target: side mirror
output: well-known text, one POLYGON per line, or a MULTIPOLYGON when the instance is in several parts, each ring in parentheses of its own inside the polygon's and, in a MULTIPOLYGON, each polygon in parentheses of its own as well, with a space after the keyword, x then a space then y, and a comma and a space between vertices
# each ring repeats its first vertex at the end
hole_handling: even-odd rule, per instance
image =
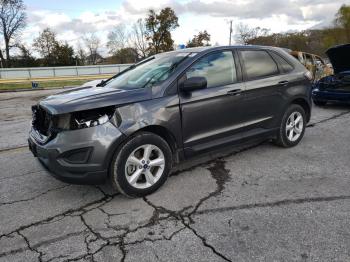
POLYGON ((191 77, 184 81, 180 88, 182 90, 180 91, 189 92, 197 90, 207 88, 207 81, 205 77, 191 77))

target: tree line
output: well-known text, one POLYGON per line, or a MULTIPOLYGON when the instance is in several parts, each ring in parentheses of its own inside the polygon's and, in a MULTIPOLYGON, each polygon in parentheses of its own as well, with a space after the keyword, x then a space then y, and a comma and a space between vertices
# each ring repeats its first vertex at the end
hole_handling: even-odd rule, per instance
POLYGON ((325 51, 330 47, 341 44, 350 43, 350 5, 342 5, 336 14, 332 26, 324 29, 311 29, 298 32, 276 33, 271 33, 269 29, 257 27, 253 28, 241 23, 237 25, 235 39, 237 43, 248 45, 264 45, 281 47, 293 50, 306 52, 316 54, 321 56, 325 56, 325 51))
MULTIPOLYGON (((171 33, 179 26, 179 19, 173 9, 167 7, 159 11, 149 10, 145 18, 141 18, 131 25, 119 24, 108 34, 108 42, 104 46, 97 34, 92 33, 84 35, 74 47, 66 41, 59 41, 55 32, 51 28, 46 28, 35 37, 31 46, 26 46, 21 40, 21 34, 27 25, 27 18, 26 9, 23 0, 0 0, 0 67, 66 66, 73 65, 89 65, 115 63, 134 63, 151 55, 176 49, 171 33), (105 46, 108 50, 109 56, 105 58, 101 56, 101 50, 105 46)), ((269 29, 257 27, 252 28, 244 24, 237 24, 235 39, 237 43, 242 44, 269 45, 318 54, 324 56, 325 50, 334 45, 344 43, 350 43, 350 6, 343 5, 335 16, 333 25, 326 29, 306 30, 299 32, 271 33, 269 29)), ((211 35, 205 30, 195 35, 186 43, 186 47, 209 46, 211 35)))
MULTIPOLYGON (((97 34, 92 33, 85 35, 78 42, 75 48, 66 41, 59 41, 55 32, 49 28, 44 29, 38 36, 34 38, 32 46, 28 47, 22 43, 20 37, 23 30, 27 25, 27 18, 26 9, 23 0, 0 0, 0 39, 3 43, 0 46, 0 57, 1 67, 24 67, 49 66, 92 65, 103 63, 134 63, 151 55, 163 52, 170 51, 175 49, 174 41, 170 32, 179 27, 178 18, 173 9, 167 7, 157 12, 150 10, 145 18, 137 20, 133 25, 129 26, 124 24, 120 24, 113 29, 108 35, 108 41, 106 45, 110 56, 103 58, 100 53, 101 49, 104 47, 97 34), (35 53, 40 55, 40 57, 36 57, 35 53)), ((192 38, 187 44, 189 47, 209 45, 210 35, 205 30, 192 38)))

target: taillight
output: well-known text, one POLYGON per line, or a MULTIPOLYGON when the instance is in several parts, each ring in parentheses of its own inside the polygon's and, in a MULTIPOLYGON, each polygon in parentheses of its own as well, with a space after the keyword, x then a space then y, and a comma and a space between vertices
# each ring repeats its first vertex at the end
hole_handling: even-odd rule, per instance
POLYGON ((310 81, 314 80, 313 79, 313 76, 311 72, 309 71, 308 71, 304 73, 304 76, 310 81))

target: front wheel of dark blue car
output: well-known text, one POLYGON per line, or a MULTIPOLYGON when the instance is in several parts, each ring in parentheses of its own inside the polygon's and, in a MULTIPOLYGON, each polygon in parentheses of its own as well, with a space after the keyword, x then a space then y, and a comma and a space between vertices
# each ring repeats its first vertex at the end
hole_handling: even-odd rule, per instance
POLYGON ((132 137, 118 149, 113 158, 110 168, 110 177, 113 187, 123 194, 129 197, 141 197, 152 193, 162 186, 166 180, 170 171, 172 164, 172 153, 170 147, 164 139, 155 134, 147 132, 140 132, 132 137))

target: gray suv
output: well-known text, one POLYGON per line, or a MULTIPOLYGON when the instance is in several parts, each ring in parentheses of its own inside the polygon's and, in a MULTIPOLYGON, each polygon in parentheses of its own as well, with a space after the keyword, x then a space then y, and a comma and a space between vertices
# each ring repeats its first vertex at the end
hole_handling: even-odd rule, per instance
POLYGON ((156 190, 165 182, 173 164, 201 153, 225 146, 231 146, 257 139, 270 139, 280 146, 289 147, 297 145, 303 137, 306 125, 310 118, 311 110, 310 93, 311 89, 310 74, 300 63, 280 48, 253 46, 229 46, 186 49, 156 55, 130 67, 121 73, 92 87, 81 87, 50 96, 32 107, 33 115, 32 127, 28 141, 30 149, 45 167, 57 178, 70 183, 94 184, 103 182, 108 179, 117 190, 129 196, 137 197, 149 194, 156 190))

